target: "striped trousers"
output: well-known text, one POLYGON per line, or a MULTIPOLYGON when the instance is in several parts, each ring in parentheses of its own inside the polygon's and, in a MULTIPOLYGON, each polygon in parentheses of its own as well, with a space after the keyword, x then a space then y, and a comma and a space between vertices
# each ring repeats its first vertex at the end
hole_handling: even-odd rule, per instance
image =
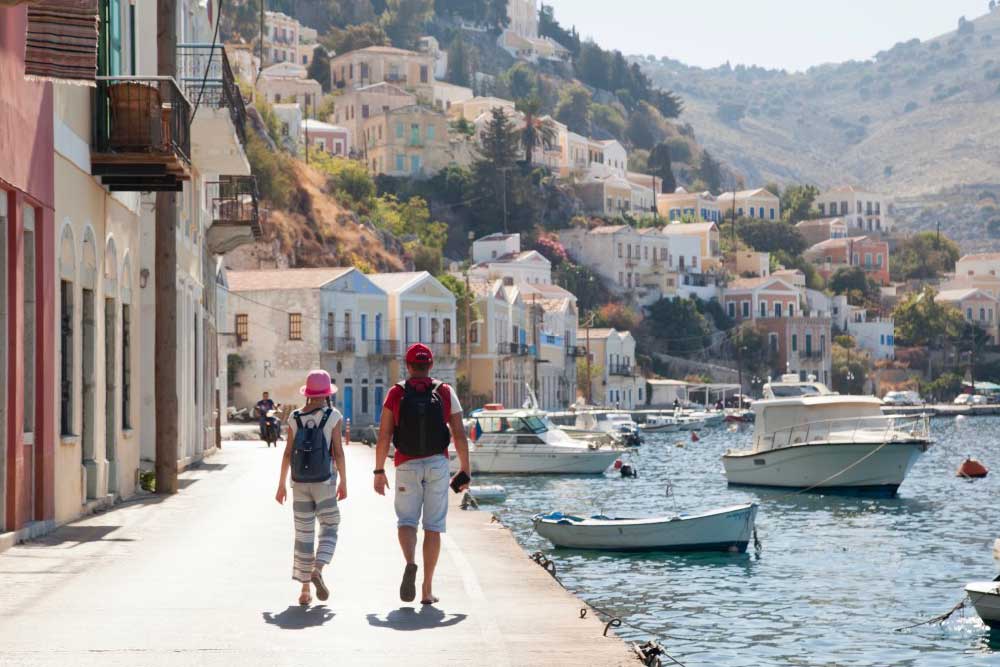
POLYGON ((308 582, 316 565, 328 565, 331 561, 336 547, 340 515, 336 497, 337 477, 335 473, 328 481, 319 483, 293 483, 293 507, 295 534, 293 565, 293 579, 302 582, 308 582), (318 547, 314 544, 317 520, 320 526, 318 547))

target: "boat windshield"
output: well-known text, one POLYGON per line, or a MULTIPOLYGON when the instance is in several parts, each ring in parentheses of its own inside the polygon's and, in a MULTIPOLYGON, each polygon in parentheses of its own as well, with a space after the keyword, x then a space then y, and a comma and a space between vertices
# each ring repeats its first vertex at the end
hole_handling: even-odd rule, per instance
POLYGON ((526 416, 524 417, 479 417, 478 422, 482 433, 503 433, 540 434, 549 430, 544 421, 537 416, 526 416))
POLYGON ((769 386, 771 395, 775 398, 781 398, 807 396, 816 396, 822 394, 819 388, 814 385, 808 384, 801 384, 787 385, 773 384, 769 386))

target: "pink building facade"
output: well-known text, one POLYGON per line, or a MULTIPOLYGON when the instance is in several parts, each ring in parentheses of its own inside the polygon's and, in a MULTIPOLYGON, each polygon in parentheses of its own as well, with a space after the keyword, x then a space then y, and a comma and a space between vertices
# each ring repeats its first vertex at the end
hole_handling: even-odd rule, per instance
POLYGON ((0 534, 18 532, 29 535, 33 526, 43 526, 54 518, 54 492, 55 412, 59 402, 56 361, 57 324, 55 320, 54 153, 53 93, 51 84, 25 81, 24 62, 27 8, 21 7, 0 7, 0 115, 0 337, 5 341, 0 350, 0 435, 0 534))

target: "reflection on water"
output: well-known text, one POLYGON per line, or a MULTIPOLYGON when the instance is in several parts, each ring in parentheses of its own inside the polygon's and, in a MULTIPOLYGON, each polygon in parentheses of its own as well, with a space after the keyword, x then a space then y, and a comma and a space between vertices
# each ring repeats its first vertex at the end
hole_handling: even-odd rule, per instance
POLYGON ((720 458, 725 449, 749 446, 751 428, 706 430, 700 443, 674 433, 649 438, 634 460, 641 474, 637 480, 613 476, 561 477, 495 476, 489 482, 506 485, 510 497, 500 512, 527 551, 541 550, 556 561, 561 580, 592 604, 614 611, 646 633, 622 626, 618 633, 629 639, 657 638, 688 665, 904 665, 911 666, 1000 665, 1000 632, 988 630, 971 609, 960 612, 944 623, 895 633, 893 629, 941 614, 961 599, 966 582, 993 578, 998 571, 990 547, 1000 533, 1000 418, 978 418, 958 421, 938 420, 932 426, 937 445, 919 460, 895 498, 864 498, 727 487, 720 458), (764 548, 759 560, 752 554, 626 554, 554 549, 532 531, 530 518, 533 513, 560 510, 575 513, 641 516, 703 510, 749 501, 761 504, 756 524, 764 548), (971 483, 955 477, 955 470, 967 454, 978 458, 994 471, 988 478, 971 483))

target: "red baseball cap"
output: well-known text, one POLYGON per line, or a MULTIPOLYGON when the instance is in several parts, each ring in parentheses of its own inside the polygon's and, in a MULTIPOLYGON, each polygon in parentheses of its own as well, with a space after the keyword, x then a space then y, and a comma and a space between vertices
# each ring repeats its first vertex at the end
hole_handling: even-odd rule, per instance
POLYGON ((433 363, 433 355, 431 351, 427 346, 420 343, 418 343, 409 347, 406 353, 405 358, 406 363, 410 364, 415 363, 433 363))

